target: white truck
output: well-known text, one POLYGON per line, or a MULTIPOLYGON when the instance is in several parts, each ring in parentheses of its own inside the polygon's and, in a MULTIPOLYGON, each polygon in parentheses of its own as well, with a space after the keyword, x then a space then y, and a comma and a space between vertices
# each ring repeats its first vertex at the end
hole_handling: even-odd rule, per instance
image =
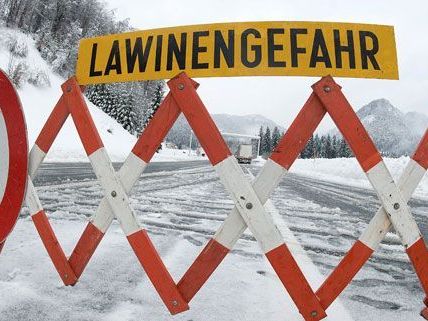
POLYGON ((250 164, 252 160, 253 156, 253 146, 250 144, 241 144, 240 146, 239 144, 238 150, 235 156, 237 157, 238 163, 250 164))

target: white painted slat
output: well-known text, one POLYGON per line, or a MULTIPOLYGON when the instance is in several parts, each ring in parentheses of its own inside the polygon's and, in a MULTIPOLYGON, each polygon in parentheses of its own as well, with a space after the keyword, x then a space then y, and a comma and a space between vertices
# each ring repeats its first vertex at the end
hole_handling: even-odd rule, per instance
MULTIPOLYGON (((139 178, 147 166, 148 164, 131 152, 118 172, 118 176, 121 181, 126 193, 129 194, 133 186, 139 178)), ((103 233, 105 233, 111 224, 115 216, 105 196, 100 203, 94 215, 91 219, 92 224, 96 227, 103 233)))
POLYGON ((119 222, 126 236, 133 234, 141 229, 138 224, 134 213, 130 206, 128 197, 122 184, 112 165, 110 160, 104 148, 100 148, 89 156, 93 169, 100 183, 104 190, 107 201, 119 222))
POLYGON ((424 168, 418 163, 412 159, 410 159, 409 163, 408 163, 398 181, 398 185, 404 199, 409 200, 426 173, 426 169, 424 168))
MULTIPOLYGON (((287 172, 287 170, 270 159, 268 159, 253 183, 253 187, 258 196, 259 200, 264 204, 273 191, 287 172)), ((215 240, 227 248, 231 250, 237 241, 247 228, 247 225, 235 206, 225 220, 214 236, 215 240)))
POLYGON ((26 194, 25 198, 25 202, 29 209, 30 213, 31 217, 32 216, 43 210, 43 208, 40 201, 34 186, 30 177, 28 177, 27 184, 26 194))
MULTIPOLYGON (((393 225, 382 206, 370 222, 368 226, 359 239, 362 242, 373 250, 376 250, 388 231, 389 231, 393 225)), ((412 159, 410 159, 409 163, 408 163, 398 181, 398 187, 402 194, 404 201, 408 201, 427 171, 425 169, 412 159)))
POLYGON ((378 195, 384 209, 391 221, 396 231, 399 235, 403 244, 406 248, 412 245, 421 238, 421 234, 417 225, 407 205, 407 201, 402 196, 384 162, 382 161, 367 172, 367 176, 378 195))
POLYGON ((223 184, 232 197, 238 211, 249 228, 261 246, 264 254, 270 251, 285 243, 279 231, 273 222, 272 217, 267 213, 250 183, 245 176, 241 168, 237 162, 234 156, 231 156, 214 166, 223 184))
POLYGON ((46 156, 45 152, 41 150, 37 144, 34 144, 34 145, 31 150, 29 156, 28 172, 31 179, 34 179, 36 173, 39 168, 40 164, 42 163, 46 156))

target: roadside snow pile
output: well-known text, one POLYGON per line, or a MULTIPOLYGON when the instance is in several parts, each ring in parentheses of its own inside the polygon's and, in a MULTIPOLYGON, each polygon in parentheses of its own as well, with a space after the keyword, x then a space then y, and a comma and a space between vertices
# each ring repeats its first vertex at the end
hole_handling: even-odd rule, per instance
MULTIPOLYGON (((294 173, 319 179, 352 186, 367 188, 372 188, 364 173, 355 158, 338 158, 336 159, 298 159, 292 166, 290 171, 294 173)), ((398 158, 384 158, 387 166, 396 181, 397 182, 402 172, 409 161, 409 157, 402 157, 398 158)), ((428 175, 425 175, 423 180, 419 185, 414 195, 415 196, 421 198, 428 199, 428 175)))
MULTIPOLYGON (((18 31, 6 28, 0 28, 0 68, 6 71, 16 71, 16 77, 21 77, 20 87, 18 90, 26 118, 29 143, 29 147, 33 145, 44 124, 61 95, 61 84, 65 81, 53 72, 49 65, 42 59, 35 46, 33 39, 18 31)), ((130 134, 117 122, 87 100, 88 107, 104 144, 112 160, 116 162, 124 161, 134 146, 137 138, 130 134)), ((79 138, 73 122, 69 117, 50 150, 46 158, 46 162, 89 162, 79 138)), ((167 161, 205 159, 194 155, 189 156, 187 151, 164 149, 155 154, 154 161, 167 161)))
POLYGON ((189 156, 189 151, 187 150, 174 149, 166 148, 164 143, 163 142, 162 147, 162 148, 159 152, 154 154, 152 161, 158 162, 173 161, 179 161, 202 160, 207 160, 209 159, 205 156, 199 156, 193 151, 192 151, 189 156))

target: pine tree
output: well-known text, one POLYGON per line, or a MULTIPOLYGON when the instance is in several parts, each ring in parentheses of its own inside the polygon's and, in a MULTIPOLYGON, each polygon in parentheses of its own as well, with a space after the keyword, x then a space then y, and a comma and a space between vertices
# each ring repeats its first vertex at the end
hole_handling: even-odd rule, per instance
POLYGON ((162 102, 164 93, 164 82, 159 81, 155 83, 154 88, 155 91, 153 95, 153 98, 149 107, 146 109, 142 126, 142 129, 144 129, 152 118, 162 102))
POLYGON ((332 144, 332 139, 330 135, 326 135, 328 136, 325 136, 325 156, 323 157, 331 159, 335 157, 334 152, 334 150, 332 144))
POLYGON ((338 158, 339 156, 339 141, 337 139, 336 135, 333 135, 332 138, 332 146, 333 154, 334 154, 333 158, 338 158))
POLYGON ((263 155, 264 153, 264 137, 263 126, 260 126, 259 133, 259 139, 260 137, 259 146, 260 146, 259 151, 259 156, 263 155))
POLYGON ((301 154, 301 158, 308 159, 306 158, 311 158, 315 157, 315 147, 314 136, 312 135, 306 145, 301 154))
POLYGON ((314 138, 314 152, 313 156, 314 158, 318 158, 322 157, 321 154, 321 141, 318 134, 316 134, 314 138))
POLYGON ((272 141, 271 132, 269 127, 267 127, 263 137, 263 154, 266 155, 270 154, 272 151, 272 141))
POLYGON ((278 128, 275 126, 273 131, 272 134, 272 150, 274 150, 278 144, 281 138, 281 134, 278 128))
POLYGON ((348 145, 346 141, 342 138, 339 143, 339 157, 343 157, 347 158, 352 157, 353 154, 348 145))
POLYGON ((327 153, 326 152, 326 136, 322 135, 324 136, 321 136, 320 141, 320 158, 326 158, 327 153))

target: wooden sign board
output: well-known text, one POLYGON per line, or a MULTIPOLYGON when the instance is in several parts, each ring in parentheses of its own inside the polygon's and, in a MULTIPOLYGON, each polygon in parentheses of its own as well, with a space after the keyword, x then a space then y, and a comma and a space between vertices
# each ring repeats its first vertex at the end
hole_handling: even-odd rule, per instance
POLYGON ((77 78, 80 85, 103 83, 164 79, 171 78, 181 71, 185 71, 190 77, 268 76, 314 76, 318 77, 328 75, 343 77, 393 79, 398 79, 397 56, 393 26, 361 24, 318 22, 242 22, 186 26, 131 32, 81 40, 78 55, 77 78))

